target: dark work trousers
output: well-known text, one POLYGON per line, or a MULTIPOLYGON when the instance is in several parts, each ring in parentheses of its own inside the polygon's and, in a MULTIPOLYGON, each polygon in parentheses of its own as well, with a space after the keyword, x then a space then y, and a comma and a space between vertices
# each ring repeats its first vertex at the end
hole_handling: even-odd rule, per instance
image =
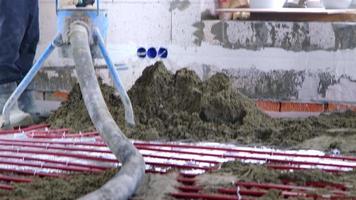
POLYGON ((20 82, 30 69, 33 63, 37 45, 39 40, 39 21, 38 0, 0 0, 0 84, 12 82, 20 82))

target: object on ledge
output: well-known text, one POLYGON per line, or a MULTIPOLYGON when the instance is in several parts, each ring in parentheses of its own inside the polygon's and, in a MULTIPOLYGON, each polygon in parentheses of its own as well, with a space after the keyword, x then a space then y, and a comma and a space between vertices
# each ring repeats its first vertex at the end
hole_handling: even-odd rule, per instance
POLYGON ((308 0, 305 2, 305 6, 308 8, 322 8, 324 7, 322 3, 321 4, 321 0, 308 0))
POLYGON ((283 7, 286 2, 286 0, 250 0, 250 8, 272 8, 276 9, 283 8, 283 7))
POLYGON ((349 8, 352 2, 352 0, 321 0, 322 3, 326 9, 344 9, 349 8))
MULTIPOLYGON (((246 8, 250 5, 249 4, 248 0, 219 0, 219 8, 246 8)), ((249 17, 250 16, 249 12, 237 12, 233 13, 220 13, 219 15, 219 19, 223 20, 240 19, 245 19, 249 17)))
POLYGON ((285 8, 305 8, 305 1, 307 0, 287 0, 284 5, 285 8))

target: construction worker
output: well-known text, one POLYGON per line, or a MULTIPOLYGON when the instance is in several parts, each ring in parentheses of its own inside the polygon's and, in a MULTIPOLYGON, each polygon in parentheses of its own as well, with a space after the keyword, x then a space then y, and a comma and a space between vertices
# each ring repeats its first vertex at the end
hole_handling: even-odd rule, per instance
MULTIPOLYGON (((0 0, 0 115, 7 100, 15 89, 31 68, 33 63, 39 38, 39 15, 38 0, 0 0)), ((8 127, 25 126, 33 123, 36 112, 33 94, 30 90, 27 89, 15 104, 10 113, 10 123, 8 127)), ((81 7, 94 4, 94 0, 61 0, 63 4, 81 7)))
MULTIPOLYGON (((0 113, 2 113, 3 107, 7 100, 20 82, 30 69, 32 65, 36 51, 37 44, 39 40, 39 21, 38 0, 0 0, 0 113)), ((10 114, 10 120, 11 126, 22 126, 30 124, 34 122, 30 113, 33 111, 34 98, 28 90, 20 97, 18 104, 16 103, 10 114)))

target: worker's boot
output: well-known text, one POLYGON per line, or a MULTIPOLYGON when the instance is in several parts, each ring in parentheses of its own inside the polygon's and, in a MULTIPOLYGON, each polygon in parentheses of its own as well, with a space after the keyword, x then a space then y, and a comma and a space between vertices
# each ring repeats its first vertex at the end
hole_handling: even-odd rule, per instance
POLYGON ((35 96, 33 91, 29 90, 25 90, 21 96, 20 97, 18 102, 19 106, 20 109, 25 112, 30 114, 31 115, 34 122, 37 123, 40 119, 40 117, 43 117, 39 111, 38 107, 35 102, 35 96))
MULTIPOLYGON (((10 122, 2 125, 4 127, 0 127, 2 129, 7 129, 15 127, 23 126, 27 126, 33 124, 33 121, 31 115, 20 110, 18 106, 18 102, 16 102, 10 112, 10 122)), ((10 83, 2 84, 0 86, 0 110, 2 115, 3 106, 4 108, 5 104, 11 95, 14 90, 15 90, 17 86, 18 85, 14 82, 10 83)), ((3 118, 3 116, 0 117, 3 118)))

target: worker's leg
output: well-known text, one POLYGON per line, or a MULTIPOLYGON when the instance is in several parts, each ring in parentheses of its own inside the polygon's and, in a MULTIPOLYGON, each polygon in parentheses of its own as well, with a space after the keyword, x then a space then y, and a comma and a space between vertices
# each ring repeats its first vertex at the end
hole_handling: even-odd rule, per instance
POLYGON ((38 0, 26 0, 26 4, 28 5, 27 10, 28 8, 26 21, 25 23, 26 25, 22 40, 20 46, 19 51, 19 55, 15 63, 18 67, 21 72, 22 75, 26 75, 32 66, 36 52, 37 46, 39 39, 39 21, 38 4, 38 0))
MULTIPOLYGON (((29 19, 28 17, 29 22, 23 39, 20 48, 19 53, 20 51, 19 57, 16 63, 22 73, 23 74, 27 74, 31 67, 32 67, 36 51, 37 46, 39 39, 39 19, 38 4, 38 0, 27 0, 28 4, 29 14, 29 19)), ((24 111, 34 115, 36 114, 36 107, 33 93, 30 89, 26 89, 21 97, 20 96, 19 102, 20 108, 24 111)))
MULTIPOLYGON (((17 65, 23 63, 21 54, 24 50, 22 43, 28 29, 31 10, 29 6, 33 0, 18 0, 14 1, 4 0, 0 0, 0 73, 0 111, 2 111, 4 104, 15 89, 17 85, 16 83, 22 80, 30 67, 22 66, 17 65)), ((11 126, 26 125, 31 121, 30 115, 19 110, 18 106, 16 101, 14 108, 10 111, 10 120, 11 126)))
POLYGON ((19 59, 20 55, 20 50, 21 44, 25 34, 28 21, 27 12, 25 8, 27 4, 25 0, 18 0, 14 1, 4 0, 0 0, 0 73, 0 84, 11 82, 20 81, 23 77, 22 70, 14 63, 19 59))

